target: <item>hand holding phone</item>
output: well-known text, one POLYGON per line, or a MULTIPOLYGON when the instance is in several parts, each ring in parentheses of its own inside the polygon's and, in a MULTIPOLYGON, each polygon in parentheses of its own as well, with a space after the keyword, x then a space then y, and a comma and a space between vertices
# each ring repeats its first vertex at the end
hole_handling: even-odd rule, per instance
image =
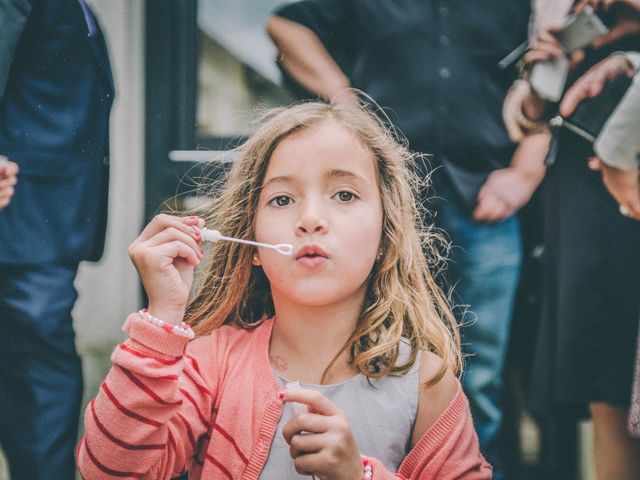
POLYGON ((552 33, 566 54, 544 62, 537 63, 533 68, 530 80, 532 88, 544 99, 554 102, 560 101, 569 69, 569 60, 566 56, 585 47, 601 36, 605 35, 609 30, 595 13, 591 7, 587 6, 575 15, 569 15, 562 29, 552 33))

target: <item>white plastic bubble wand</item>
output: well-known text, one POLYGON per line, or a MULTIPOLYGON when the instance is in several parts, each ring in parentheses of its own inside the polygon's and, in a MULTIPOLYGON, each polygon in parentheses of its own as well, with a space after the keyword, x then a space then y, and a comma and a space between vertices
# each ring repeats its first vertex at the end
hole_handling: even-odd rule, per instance
POLYGON ((202 240, 211 242, 215 242, 222 240, 245 244, 250 245, 272 249, 283 255, 292 255, 293 251, 293 246, 289 244, 277 244, 275 245, 258 242, 230 237, 223 236, 218 230, 212 229, 204 228, 200 231, 202 240))

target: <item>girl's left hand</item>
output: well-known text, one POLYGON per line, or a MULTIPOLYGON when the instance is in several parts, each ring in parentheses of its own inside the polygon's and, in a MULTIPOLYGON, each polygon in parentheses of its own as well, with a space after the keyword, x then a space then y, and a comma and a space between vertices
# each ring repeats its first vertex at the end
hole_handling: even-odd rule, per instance
POLYGON ((296 402, 306 405, 310 412, 295 415, 283 428, 283 434, 290 447, 290 455, 294 460, 296 471, 303 475, 314 475, 320 480, 359 480, 363 478, 364 470, 362 460, 354 437, 345 414, 335 405, 323 395, 315 390, 301 389, 297 390, 283 390, 281 399, 285 402, 296 402))

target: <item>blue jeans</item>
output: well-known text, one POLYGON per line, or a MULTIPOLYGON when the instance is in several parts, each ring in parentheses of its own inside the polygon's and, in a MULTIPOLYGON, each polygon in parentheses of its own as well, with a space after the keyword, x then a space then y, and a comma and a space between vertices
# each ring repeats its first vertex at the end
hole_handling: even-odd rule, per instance
POLYGON ((7 456, 12 480, 74 480, 75 474, 74 447, 76 442, 83 385, 81 364, 75 348, 71 311, 77 296, 73 283, 77 269, 76 264, 0 265, 0 443, 7 456))
POLYGON ((462 334, 463 349, 466 355, 463 378, 463 385, 470 402, 475 425, 483 451, 488 457, 494 457, 495 440, 500 427, 502 415, 501 408, 502 373, 508 342, 515 295, 519 277, 522 254, 521 238, 518 217, 514 216, 504 221, 496 223, 476 223, 456 205, 454 200, 443 200, 438 210, 435 223, 449 235, 452 245, 447 274, 449 285, 453 287, 453 298, 458 319, 463 323, 462 334), (463 306, 469 306, 465 312, 463 306))

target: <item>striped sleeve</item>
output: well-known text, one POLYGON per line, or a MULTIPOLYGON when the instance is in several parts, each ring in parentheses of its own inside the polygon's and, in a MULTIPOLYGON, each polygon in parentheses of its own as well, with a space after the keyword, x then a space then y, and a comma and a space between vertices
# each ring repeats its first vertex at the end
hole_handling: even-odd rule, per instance
POLYGON ((210 430, 215 394, 202 376, 196 360, 185 353, 188 340, 146 322, 135 315, 131 315, 124 326, 131 336, 116 348, 112 356, 112 367, 94 399, 89 403, 84 416, 84 436, 77 448, 77 464, 84 479, 132 478, 169 479, 183 473, 199 453, 198 448, 210 430))

